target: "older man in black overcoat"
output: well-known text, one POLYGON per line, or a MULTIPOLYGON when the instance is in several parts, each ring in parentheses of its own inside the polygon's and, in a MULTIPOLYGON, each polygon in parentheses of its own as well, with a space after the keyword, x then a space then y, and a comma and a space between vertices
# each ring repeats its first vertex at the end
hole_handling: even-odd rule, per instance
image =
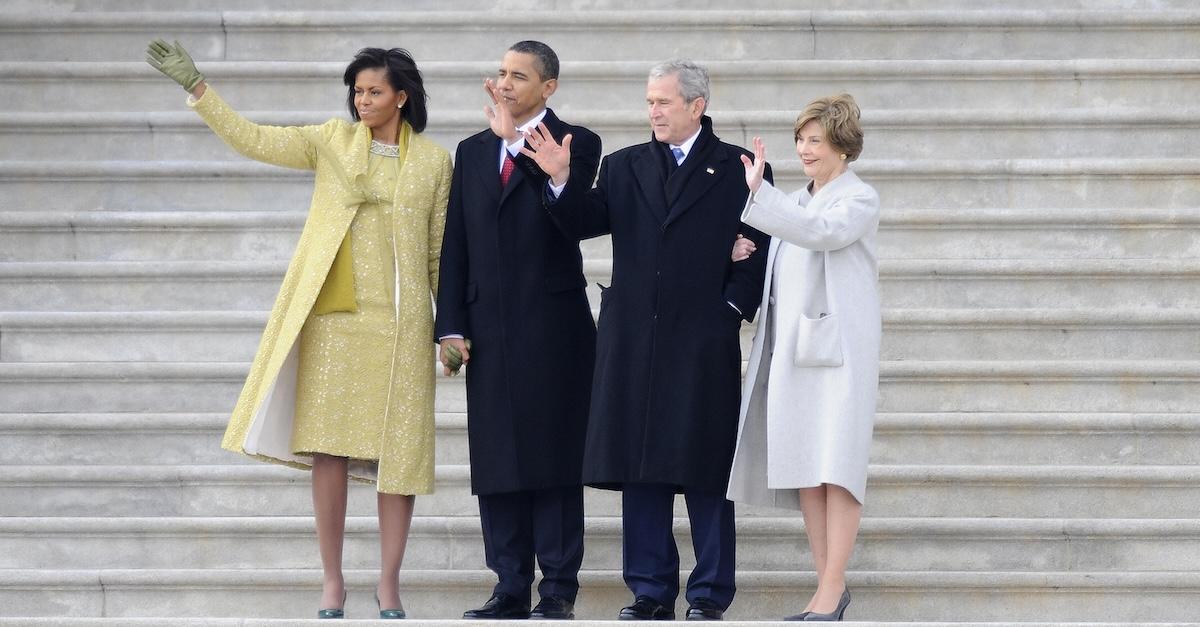
POLYGON ((459 365, 450 355, 458 354, 466 364, 471 487, 478 497, 487 566, 499 577, 492 596, 482 607, 465 612, 465 619, 530 618, 530 587, 533 581, 535 557, 543 573, 533 618, 571 618, 583 553, 583 504, 581 472, 596 332, 587 297, 578 240, 562 231, 543 209, 547 175, 518 150, 523 144, 523 130, 539 123, 555 138, 573 137, 571 182, 581 187, 591 187, 602 150, 599 137, 585 128, 564 123, 545 104, 556 88, 559 66, 555 52, 541 42, 527 41, 515 44, 505 53, 496 80, 485 85, 493 101, 490 128, 460 142, 457 152, 442 252, 435 333, 442 344, 441 358, 448 367, 459 365))
POLYGON ((687 503, 697 564, 687 583, 688 620, 719 619, 734 597, 734 506, 724 498, 735 443, 740 395, 739 324, 753 319, 761 298, 765 255, 734 263, 730 255, 737 234, 744 234, 765 250, 769 237, 739 222, 748 193, 740 158, 747 150, 719 141, 705 112, 708 98, 708 71, 688 61, 670 61, 653 68, 647 84, 647 100, 653 136, 648 143, 628 147, 605 158, 594 190, 575 176, 573 149, 533 132, 524 151, 552 177, 546 195, 548 209, 564 229, 580 237, 612 234, 613 270, 611 285, 602 291, 594 379, 583 474, 585 484, 623 490, 624 577, 636 600, 618 614, 621 619, 672 619, 678 591, 679 558, 672 533, 673 497, 682 491, 687 503))

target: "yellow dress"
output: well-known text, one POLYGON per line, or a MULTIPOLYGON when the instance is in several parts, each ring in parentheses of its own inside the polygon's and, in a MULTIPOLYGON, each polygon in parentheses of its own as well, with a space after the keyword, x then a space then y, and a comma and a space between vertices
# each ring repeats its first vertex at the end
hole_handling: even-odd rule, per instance
POLYGON ((222 441, 223 448, 265 461, 301 468, 311 467, 311 451, 354 457, 349 470, 352 479, 373 482, 382 494, 428 494, 434 487, 434 350, 432 298, 435 294, 452 168, 448 152, 404 123, 401 138, 407 147, 399 161, 371 154, 371 131, 362 124, 337 119, 309 127, 278 127, 254 124, 233 110, 210 85, 203 96, 188 103, 220 138, 244 156, 276 165, 313 171, 315 179, 307 218, 222 441), (350 263, 342 263, 345 243, 350 242, 350 263), (360 383, 370 388, 370 393, 358 394, 360 383))
POLYGON ((391 363, 397 335, 396 260, 392 201, 402 158, 372 153, 369 157, 367 173, 362 188, 367 200, 359 207, 349 230, 356 312, 311 313, 300 333, 296 405, 291 448, 298 455, 320 453, 372 461, 378 461, 392 386, 404 383, 392 381, 391 363))

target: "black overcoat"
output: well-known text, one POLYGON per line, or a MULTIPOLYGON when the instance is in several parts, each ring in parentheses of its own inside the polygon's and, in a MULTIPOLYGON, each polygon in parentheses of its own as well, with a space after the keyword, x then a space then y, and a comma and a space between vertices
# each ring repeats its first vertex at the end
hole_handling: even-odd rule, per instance
POLYGON ((757 254, 742 262, 731 263, 731 251, 738 232, 752 238, 762 252, 767 250, 770 237, 739 222, 748 193, 740 156, 749 152, 718 140, 704 116, 701 133, 682 167, 667 162, 667 147, 655 140, 627 148, 605 157, 595 189, 571 181, 557 201, 548 200, 548 208, 565 230, 582 237, 611 232, 613 251, 612 285, 602 291, 595 370, 583 473, 585 484, 612 489, 630 482, 665 483, 684 489, 724 494, 736 438, 740 392, 740 362, 739 329, 742 319, 752 320, 759 305, 766 255, 757 254))
MULTIPOLYGON (((480 495, 580 484, 596 333, 587 297, 578 240, 562 232, 543 207, 548 177, 527 157, 520 155, 508 184, 501 190, 499 175, 500 139, 489 129, 462 141, 457 149, 441 259, 435 336, 458 333, 472 340, 469 364, 465 367, 472 492, 480 495)), ((543 121, 559 142, 566 133, 573 134, 571 184, 589 187, 595 178, 601 147, 600 138, 586 128, 564 124, 549 109, 543 121)))

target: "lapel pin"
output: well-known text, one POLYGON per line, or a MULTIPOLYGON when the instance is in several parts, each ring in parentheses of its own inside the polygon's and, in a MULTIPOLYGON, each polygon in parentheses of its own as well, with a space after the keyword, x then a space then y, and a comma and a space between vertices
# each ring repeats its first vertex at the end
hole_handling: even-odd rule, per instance
POLYGON ((706 169, 706 172, 711 175, 711 174, 715 174, 715 170, 711 167, 706 169))

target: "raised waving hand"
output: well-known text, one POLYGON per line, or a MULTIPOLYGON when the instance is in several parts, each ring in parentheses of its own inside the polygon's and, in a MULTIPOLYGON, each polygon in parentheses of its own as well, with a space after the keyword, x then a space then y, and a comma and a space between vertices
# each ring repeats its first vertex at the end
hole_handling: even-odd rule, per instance
POLYGON ((556 186, 564 185, 568 181, 571 154, 570 149, 572 138, 571 134, 565 134, 561 145, 553 137, 544 123, 539 123, 537 127, 529 130, 525 135, 525 146, 521 148, 521 153, 531 158, 551 179, 552 184, 556 186))
POLYGON ((763 182, 763 178, 766 164, 765 155, 765 147, 760 137, 753 137, 753 150, 754 156, 753 160, 744 155, 740 156, 745 169, 745 176, 747 185, 751 193, 756 193, 763 182))

